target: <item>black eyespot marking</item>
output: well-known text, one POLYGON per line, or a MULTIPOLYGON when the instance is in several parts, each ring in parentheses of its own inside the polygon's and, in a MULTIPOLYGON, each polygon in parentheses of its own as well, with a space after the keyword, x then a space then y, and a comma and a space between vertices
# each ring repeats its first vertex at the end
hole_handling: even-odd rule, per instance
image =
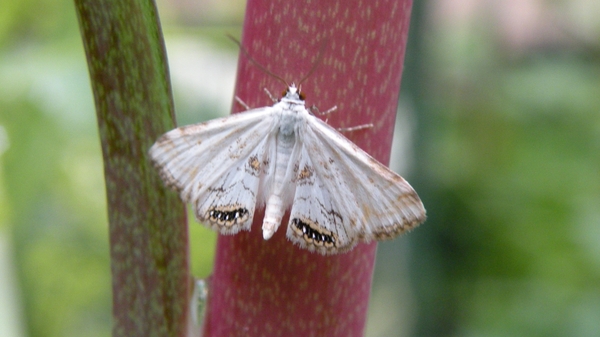
POLYGON ((216 225, 230 227, 234 225, 243 223, 248 219, 249 213, 247 209, 240 207, 228 206, 219 208, 220 207, 215 207, 208 210, 208 221, 216 225))
POLYGON ((337 241, 335 235, 329 231, 324 229, 317 228, 314 224, 312 225, 297 218, 294 218, 291 223, 294 227, 294 231, 299 235, 300 235, 309 243, 313 243, 318 246, 322 246, 331 247, 335 246, 337 241))

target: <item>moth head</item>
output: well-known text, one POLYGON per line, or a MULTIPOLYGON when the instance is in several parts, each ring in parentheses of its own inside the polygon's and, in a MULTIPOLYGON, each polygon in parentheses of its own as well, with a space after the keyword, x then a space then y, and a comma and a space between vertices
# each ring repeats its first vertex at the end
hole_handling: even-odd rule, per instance
POLYGON ((292 83, 282 94, 282 98, 298 99, 304 101, 305 97, 304 93, 301 92, 300 87, 296 87, 294 83, 292 83))

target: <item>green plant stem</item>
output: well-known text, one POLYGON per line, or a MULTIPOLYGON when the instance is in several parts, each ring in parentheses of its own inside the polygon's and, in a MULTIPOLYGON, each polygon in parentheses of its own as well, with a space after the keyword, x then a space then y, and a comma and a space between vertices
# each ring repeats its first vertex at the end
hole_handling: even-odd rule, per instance
POLYGON ((75 0, 83 40, 94 94, 103 155, 108 204, 113 284, 113 336, 184 336, 186 328, 187 303, 189 294, 188 242, 185 210, 175 193, 166 190, 148 161, 147 150, 159 135, 174 127, 174 114, 164 46, 155 4, 151 1, 133 0, 75 0))

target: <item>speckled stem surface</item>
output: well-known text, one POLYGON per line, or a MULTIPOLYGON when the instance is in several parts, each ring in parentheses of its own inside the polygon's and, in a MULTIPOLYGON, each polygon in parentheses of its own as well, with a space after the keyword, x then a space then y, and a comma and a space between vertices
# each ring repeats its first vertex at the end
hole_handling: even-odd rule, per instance
POLYGON ((184 207, 175 193, 166 190, 148 159, 148 149, 159 135, 174 127, 173 106, 164 45, 154 2, 145 0, 74 0, 87 58, 94 95, 104 161, 110 235, 111 265, 113 285, 113 336, 185 336, 190 282, 188 264, 188 241, 184 207))
MULTIPOLYGON (((297 82, 307 74, 316 62, 317 67, 313 74, 301 84, 308 106, 316 105, 322 112, 337 104, 338 110, 331 115, 328 122, 335 127, 346 127, 369 123, 375 124, 372 129, 345 134, 353 141, 383 163, 388 163, 389 159, 412 2, 408 0, 293 1, 285 0, 248 0, 242 43, 255 60, 288 82, 297 82)), ((244 232, 231 236, 219 236, 204 331, 204 337, 231 336, 341 336, 363 336, 375 258, 376 243, 360 244, 349 253, 332 256, 323 256, 300 249, 285 239, 286 215, 280 228, 269 241, 263 240, 261 229, 263 214, 257 212, 251 232, 244 232)), ((286 85, 264 73, 240 54, 237 83, 235 94, 252 108, 273 104, 262 89, 267 88, 277 97, 286 85)), ((233 112, 240 112, 244 108, 234 103, 233 112)))

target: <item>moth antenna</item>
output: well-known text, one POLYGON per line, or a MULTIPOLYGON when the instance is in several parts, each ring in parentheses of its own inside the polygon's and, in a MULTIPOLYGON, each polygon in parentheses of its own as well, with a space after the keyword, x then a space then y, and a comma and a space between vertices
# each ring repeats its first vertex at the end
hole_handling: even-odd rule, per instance
POLYGON ((321 62, 321 61, 323 57, 328 40, 326 39, 325 38, 321 44, 317 58, 317 59, 308 73, 299 81, 298 85, 300 88, 300 84, 310 76, 311 76, 321 62))
POLYGON ((267 74, 279 80, 285 84, 288 88, 290 85, 283 78, 277 75, 270 71, 265 67, 251 57, 251 56, 248 52, 236 38, 229 34, 226 34, 226 36, 239 46, 240 50, 244 53, 248 60, 251 62, 262 71, 267 74))

